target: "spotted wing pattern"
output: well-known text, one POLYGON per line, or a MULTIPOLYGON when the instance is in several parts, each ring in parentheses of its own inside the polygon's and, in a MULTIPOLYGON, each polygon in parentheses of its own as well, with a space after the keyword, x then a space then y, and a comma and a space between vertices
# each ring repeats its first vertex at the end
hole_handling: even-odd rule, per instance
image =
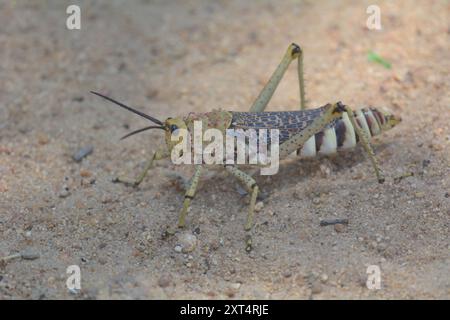
MULTIPOLYGON (((279 143, 281 144, 311 124, 314 119, 321 115, 324 111, 324 107, 319 107, 321 108, 294 111, 266 112, 250 113, 252 112, 232 112, 232 120, 230 129, 256 129, 254 130, 263 129, 279 129, 279 143)), ((267 142, 270 146, 270 134, 269 133, 267 142)))

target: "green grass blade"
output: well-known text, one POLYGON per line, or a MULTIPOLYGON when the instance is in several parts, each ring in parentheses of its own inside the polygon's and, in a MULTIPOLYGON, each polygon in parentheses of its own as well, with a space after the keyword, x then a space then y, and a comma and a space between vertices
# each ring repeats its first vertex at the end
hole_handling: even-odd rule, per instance
POLYGON ((380 56, 376 53, 372 51, 371 50, 368 54, 368 60, 382 65, 383 66, 387 69, 391 69, 392 66, 391 63, 386 60, 380 56))

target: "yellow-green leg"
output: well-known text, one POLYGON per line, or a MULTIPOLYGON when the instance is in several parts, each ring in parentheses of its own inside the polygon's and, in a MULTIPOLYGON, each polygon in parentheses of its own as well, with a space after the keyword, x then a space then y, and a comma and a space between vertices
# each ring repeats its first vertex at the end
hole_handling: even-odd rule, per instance
POLYGON ((298 78, 299 82, 300 102, 300 109, 302 110, 306 109, 305 87, 304 81, 303 68, 303 50, 299 47, 298 62, 298 78))
POLYGON ((345 111, 344 107, 340 102, 335 104, 328 104, 324 107, 321 115, 314 119, 312 123, 298 133, 293 136, 281 144, 279 148, 279 156, 281 160, 286 157, 293 152, 297 150, 301 149, 308 139, 317 133, 321 131, 331 122, 335 119, 341 116, 342 112, 345 111))
POLYGON ((146 164, 144 169, 138 177, 134 179, 130 179, 125 177, 118 177, 113 180, 113 181, 118 183, 122 183, 136 187, 137 186, 143 181, 148 172, 152 167, 155 160, 160 160, 168 157, 169 155, 167 151, 162 149, 155 152, 152 157, 146 164))
POLYGON ((291 62, 295 59, 298 59, 298 74, 299 78, 300 98, 300 109, 306 109, 305 94, 303 72, 303 54, 302 50, 299 45, 292 43, 288 48, 280 63, 272 75, 267 83, 254 102, 250 109, 250 112, 263 112, 267 106, 269 102, 291 62))
POLYGON ((243 183, 251 195, 248 214, 247 219, 245 226, 245 230, 248 231, 252 228, 254 215, 254 210, 256 202, 259 189, 255 180, 251 176, 235 167, 235 166, 228 165, 224 167, 242 183, 243 183))
POLYGON ((202 170, 202 166, 198 164, 195 168, 195 171, 189 183, 189 185, 186 191, 182 209, 179 216, 178 227, 181 228, 185 226, 185 219, 192 199, 194 198, 202 170))
POLYGON ((350 120, 363 146, 368 154, 374 168, 379 183, 384 183, 384 178, 383 173, 379 165, 365 132, 357 125, 353 112, 349 107, 344 105, 340 102, 333 104, 327 104, 324 108, 323 113, 319 116, 307 127, 280 145, 279 154, 280 158, 283 158, 296 150, 301 149, 308 139, 315 134, 323 130, 332 121, 342 116, 345 111, 348 115, 350 120))
POLYGON ((365 131, 360 128, 357 123, 354 116, 354 112, 347 106, 345 106, 346 112, 357 134, 360 138, 361 143, 366 151, 370 159, 379 183, 384 183, 385 180, 383 172, 379 164, 372 147, 371 146, 368 138, 365 131))

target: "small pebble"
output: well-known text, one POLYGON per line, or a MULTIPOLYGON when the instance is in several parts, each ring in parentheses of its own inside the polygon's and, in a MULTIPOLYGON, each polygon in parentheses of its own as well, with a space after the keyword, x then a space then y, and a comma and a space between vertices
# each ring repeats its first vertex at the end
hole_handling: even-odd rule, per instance
POLYGON ((425 193, 423 192, 416 192, 415 195, 416 198, 423 198, 425 195, 425 193))
POLYGON ((241 283, 232 283, 231 285, 230 283, 230 288, 234 290, 239 290, 241 286, 241 283))
POLYGON ((84 101, 84 97, 82 96, 74 96, 72 99, 72 101, 78 102, 82 102, 84 101))
POLYGON ((334 225, 334 229, 337 233, 341 233, 345 231, 345 225, 343 224, 336 224, 334 225))
POLYGON ((194 235, 186 232, 181 234, 178 237, 178 244, 181 248, 182 253, 187 253, 191 252, 196 248, 197 242, 197 237, 194 235))
POLYGON ((180 245, 176 245, 174 248, 174 251, 178 253, 181 253, 182 251, 182 247, 180 245))
POLYGON ((316 282, 312 284, 311 289, 312 294, 318 294, 322 292, 322 285, 321 287, 320 283, 316 282))
POLYGON ((320 276, 320 279, 322 283, 326 283, 328 280, 328 275, 324 273, 320 276))
POLYGON ((169 274, 163 274, 158 280, 158 286, 160 286, 162 288, 168 287, 169 286, 171 282, 171 278, 169 274))
POLYGON ((380 253, 384 252, 387 248, 388 247, 386 243, 384 242, 382 242, 378 244, 378 248, 377 249, 380 253))
POLYGON ((67 185, 63 185, 63 186, 60 191, 58 195, 59 195, 60 198, 65 198, 69 196, 70 194, 70 193, 69 189, 67 185))
POLYGON ((326 177, 327 177, 331 174, 331 170, 327 165, 321 164, 319 167, 322 174, 323 175, 326 177))
POLYGON ((94 148, 92 147, 94 146, 87 146, 82 148, 73 155, 73 159, 77 162, 79 162, 84 158, 92 153, 94 148))
POLYGON ((40 145, 44 145, 48 143, 50 141, 49 137, 45 134, 43 133, 39 133, 37 136, 38 142, 40 145))
POLYGON ((235 292, 231 289, 228 289, 223 292, 227 295, 228 298, 233 298, 235 296, 235 292))
POLYGON ((111 195, 107 194, 106 194, 102 196, 101 201, 104 204, 111 202, 113 201, 111 200, 113 200, 111 195))
POLYGON ((298 191, 300 190, 295 190, 293 193, 293 197, 298 200, 302 200, 302 192, 298 191))
POLYGON ((92 173, 90 171, 83 169, 81 170, 80 171, 80 176, 83 177, 88 178, 86 177, 91 177, 92 175, 92 173))
POLYGON ((8 187, 5 182, 0 181, 0 192, 3 192, 1 193, 8 191, 8 187))
POLYGON ((261 202, 257 202, 255 205, 255 211, 258 212, 262 210, 264 206, 264 203, 260 201, 261 202))
POLYGON ((69 293, 74 295, 78 295, 80 292, 80 290, 76 289, 68 289, 69 293))
POLYGON ((39 258, 40 257, 39 253, 29 250, 24 250, 21 254, 22 259, 29 260, 34 260, 39 258))

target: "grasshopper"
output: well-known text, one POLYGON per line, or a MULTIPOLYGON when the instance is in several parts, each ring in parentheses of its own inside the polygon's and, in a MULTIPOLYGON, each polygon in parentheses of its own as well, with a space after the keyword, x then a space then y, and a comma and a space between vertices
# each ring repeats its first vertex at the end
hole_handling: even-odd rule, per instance
MULTIPOLYGON (((305 88, 303 74, 303 50, 293 42, 288 48, 280 63, 261 92, 256 99, 248 112, 240 112, 217 110, 205 113, 191 113, 184 117, 171 118, 161 121, 108 97, 96 92, 91 92, 151 121, 153 125, 137 130, 125 135, 122 139, 150 129, 160 129, 165 131, 165 146, 155 151, 142 172, 135 180, 119 178, 115 181, 136 186, 140 184, 155 161, 170 157, 171 152, 177 142, 172 140, 171 136, 176 130, 181 129, 192 131, 194 121, 200 120, 204 125, 204 129, 215 128, 225 134, 226 129, 257 129, 261 128, 270 129, 278 129, 280 133, 279 144, 279 157, 282 159, 293 153, 305 157, 314 156, 318 154, 329 154, 353 147, 360 142, 368 155, 379 183, 384 183, 384 176, 369 141, 371 137, 379 134, 393 127, 400 122, 401 118, 390 113, 376 108, 365 108, 355 111, 348 106, 340 102, 330 104, 314 109, 307 109, 305 99, 305 88), (289 65, 296 59, 298 60, 298 73, 300 96, 300 106, 298 111, 265 112, 265 109, 289 65)), ((238 166, 224 164, 225 169, 245 186, 250 195, 250 202, 245 225, 245 230, 251 230, 253 223, 254 211, 259 189, 258 185, 252 176, 239 169, 238 166)), ((178 227, 184 227, 186 216, 192 200, 195 195, 198 183, 202 173, 203 165, 198 164, 186 190, 183 204, 178 221, 178 227)))

